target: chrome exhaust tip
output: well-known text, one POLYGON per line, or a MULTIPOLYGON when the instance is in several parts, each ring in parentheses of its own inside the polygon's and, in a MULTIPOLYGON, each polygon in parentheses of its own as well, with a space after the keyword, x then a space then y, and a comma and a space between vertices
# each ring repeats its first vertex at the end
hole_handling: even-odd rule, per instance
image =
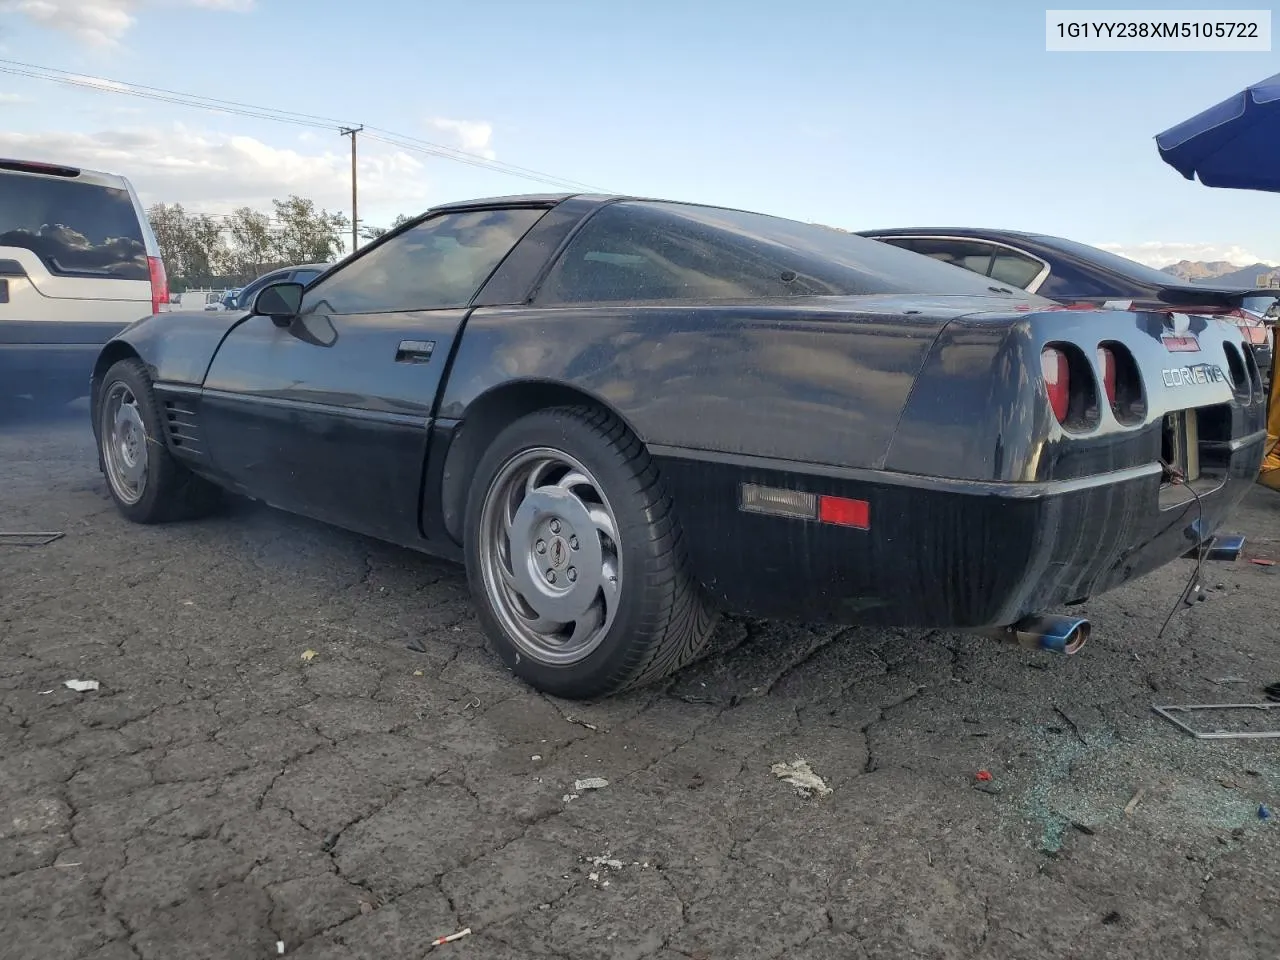
POLYGON ((1067 655, 1072 655, 1080 651, 1088 641, 1091 631, 1091 622, 1084 618, 1054 615, 1038 615, 1028 617, 1010 626, 999 628, 991 633, 998 639, 1027 648, 1067 655))

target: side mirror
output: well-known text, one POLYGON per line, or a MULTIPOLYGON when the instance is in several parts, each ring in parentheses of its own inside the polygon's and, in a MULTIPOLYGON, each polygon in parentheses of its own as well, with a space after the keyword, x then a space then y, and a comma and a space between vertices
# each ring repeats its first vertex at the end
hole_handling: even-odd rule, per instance
POLYGON ((299 312, 304 286, 295 282, 279 282, 264 287, 256 296, 252 310, 253 314, 269 316, 277 326, 285 327, 290 325, 299 312))

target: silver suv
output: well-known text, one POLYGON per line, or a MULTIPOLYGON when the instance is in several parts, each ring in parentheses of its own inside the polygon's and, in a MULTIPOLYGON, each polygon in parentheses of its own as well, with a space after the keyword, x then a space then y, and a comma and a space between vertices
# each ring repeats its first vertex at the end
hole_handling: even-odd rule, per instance
POLYGON ((62 402, 87 394, 92 365, 101 346, 129 323, 159 311, 169 299, 167 281, 158 246, 144 210, 129 182, 121 176, 52 164, 0 159, 0 397, 26 393, 51 402, 62 402))

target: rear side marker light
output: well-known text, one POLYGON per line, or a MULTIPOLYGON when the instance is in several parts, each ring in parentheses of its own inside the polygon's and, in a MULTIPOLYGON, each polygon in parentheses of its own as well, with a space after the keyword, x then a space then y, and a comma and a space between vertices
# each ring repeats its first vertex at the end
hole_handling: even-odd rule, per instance
POLYGON ((1064 352, 1053 347, 1046 347, 1042 352, 1042 373, 1051 407, 1057 420, 1064 424, 1068 415, 1070 392, 1070 376, 1068 358, 1064 352))
POLYGON ((865 530, 869 529, 869 501, 815 494, 807 492, 768 487, 755 484, 743 484, 741 488, 741 509, 745 512, 813 521, 865 530))

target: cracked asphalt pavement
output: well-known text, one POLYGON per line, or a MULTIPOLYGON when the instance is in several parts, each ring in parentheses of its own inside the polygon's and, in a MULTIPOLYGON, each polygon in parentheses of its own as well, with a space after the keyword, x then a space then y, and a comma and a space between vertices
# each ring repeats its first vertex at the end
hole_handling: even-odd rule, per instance
MULTIPOLYGON (((1263 685, 1280 680, 1280 567, 1241 562, 1205 566, 1206 601, 1175 616, 1162 641, 1155 636, 1192 567, 1186 560, 1088 604, 1095 637, 1080 655, 1062 659, 939 632, 834 628, 730 619, 709 656, 661 686, 590 705, 555 701, 518 684, 484 648, 460 568, 244 502, 198 524, 143 528, 126 523, 107 500, 83 405, 48 418, 0 424, 0 527, 66 532, 47 547, 0 546, 0 956, 5 960, 262 959, 278 953, 304 960, 587 958, 857 960, 864 958, 1270 958, 1280 955, 1280 826, 1258 808, 1280 808, 1280 741, 1195 741, 1150 711, 1153 703, 1259 702, 1263 685), (803 757, 832 792, 804 798, 770 767, 803 757), (430 941, 469 927, 471 936, 433 949, 430 941), (99 680, 100 690, 75 693, 66 679, 99 680), (588 776, 607 779, 602 789, 575 789, 588 776)), ((1256 488, 1236 518, 1251 557, 1280 557, 1280 494, 1256 488)))

